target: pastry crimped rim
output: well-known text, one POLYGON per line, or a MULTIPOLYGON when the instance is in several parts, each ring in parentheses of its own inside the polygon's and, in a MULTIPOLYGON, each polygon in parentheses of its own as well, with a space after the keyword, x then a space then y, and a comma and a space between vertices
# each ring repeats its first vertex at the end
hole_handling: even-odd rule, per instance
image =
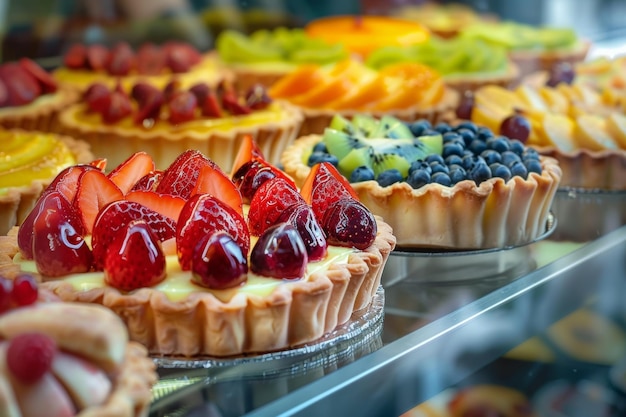
MULTIPOLYGON (((399 249, 420 249, 467 250, 510 247, 527 243, 544 233, 552 201, 557 190, 562 172, 554 158, 541 157, 542 174, 530 173, 526 180, 518 176, 513 177, 506 183, 500 178, 491 178, 477 186, 473 181, 464 180, 451 187, 435 184, 430 184, 415 190, 406 182, 396 183, 387 187, 381 187, 375 180, 351 184, 361 201, 373 214, 381 216, 393 228, 399 249)), ((311 168, 303 162, 303 155, 323 138, 319 135, 312 135, 299 139, 283 153, 281 161, 287 174, 293 177, 297 185, 302 185, 311 168)))
POLYGON ((531 50, 514 50, 509 52, 509 57, 518 67, 520 72, 520 76, 523 77, 538 71, 548 71, 556 65, 565 62, 573 64, 584 61, 592 44, 587 41, 582 41, 573 49, 566 49, 544 50, 539 51, 531 50))
POLYGON ((390 115, 405 121, 413 121, 419 119, 426 119, 435 124, 440 121, 452 110, 456 108, 459 100, 459 93, 455 90, 451 88, 445 87, 443 95, 437 104, 425 105, 418 105, 404 109, 384 111, 344 110, 322 109, 314 109, 299 107, 304 115, 304 121, 300 130, 299 136, 315 134, 321 134, 325 128, 329 126, 333 117, 337 114, 350 118, 356 114, 368 114, 374 117, 379 118, 386 115, 390 115))
POLYGON ((504 88, 508 88, 514 85, 519 79, 520 72, 517 65, 513 62, 510 59, 504 72, 493 72, 457 74, 452 77, 443 76, 444 82, 450 87, 460 92, 471 91, 475 91, 486 85, 496 85, 504 88))
MULTIPOLYGON (((222 301, 210 292, 196 292, 179 301, 170 301, 163 292, 149 288, 143 288, 125 295, 112 286, 77 292, 71 284, 60 279, 44 281, 39 287, 52 291, 63 301, 95 303, 110 308, 125 322, 129 330, 130 339, 142 343, 152 355, 184 357, 221 357, 283 350, 314 341, 350 319, 352 313, 369 306, 378 288, 385 263, 396 242, 390 226, 377 217, 377 235, 373 244, 367 249, 350 253, 346 263, 331 263, 326 271, 312 274, 306 280, 287 282, 280 285, 268 296, 238 293, 228 301, 222 301)), ((13 258, 18 252, 16 227, 5 237, 0 237, 0 273, 10 277, 20 272, 19 264, 13 262, 13 258)))
MULTIPOLYGON (((44 189, 53 181, 55 177, 34 180, 29 186, 13 187, 8 190, 6 194, 0 195, 0 235, 5 235, 14 225, 20 225, 30 212, 44 189)), ((87 143, 67 136, 50 133, 27 131, 20 129, 10 129, 12 131, 29 135, 33 135, 42 134, 54 136, 61 141, 66 144, 70 151, 75 157, 77 165, 92 162, 94 157, 87 143)))
POLYGON ((60 111, 78 101, 79 95, 75 89, 64 87, 59 87, 56 92, 42 95, 29 104, 22 106, 14 106, 2 108, 0 112, 0 126, 6 129, 18 128, 20 129, 47 132, 55 132, 56 120, 60 111))
POLYGON ((143 151, 152 155, 157 169, 165 169, 174 161, 177 156, 189 149, 196 149, 209 157, 225 171, 229 171, 245 135, 252 135, 268 162, 277 163, 283 150, 296 138, 304 117, 296 107, 286 102, 276 100, 284 113, 281 119, 244 126, 235 126, 228 130, 196 130, 192 127, 185 129, 183 124, 176 131, 164 129, 152 130, 143 130, 139 127, 131 129, 117 125, 81 123, 80 114, 85 108, 85 104, 76 104, 61 112, 58 119, 58 131, 68 135, 81 138, 89 143, 94 154, 108 158, 108 166, 117 166, 136 152, 143 151))

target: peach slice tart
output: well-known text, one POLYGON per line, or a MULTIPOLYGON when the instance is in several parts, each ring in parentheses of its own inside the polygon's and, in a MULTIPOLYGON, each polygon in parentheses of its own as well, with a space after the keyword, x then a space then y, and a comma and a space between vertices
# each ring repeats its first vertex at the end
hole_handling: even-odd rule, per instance
POLYGON ((39 293, 36 281, 30 274, 20 274, 13 280, 0 276, 0 387, 0 414, 8 416, 38 417, 44 415, 54 417, 59 416, 105 416, 112 415, 130 417, 146 416, 151 398, 150 390, 157 378, 153 361, 148 358, 146 348, 134 342, 128 342, 128 335, 123 322, 108 309, 96 305, 58 302, 52 294, 39 293))
POLYGON ((345 60, 328 66, 305 65, 276 82, 269 90, 269 96, 278 99, 284 99, 299 107, 304 114, 305 119, 300 132, 301 135, 319 133, 329 124, 334 114, 339 114, 349 117, 360 112, 366 112, 378 116, 389 114, 405 120, 414 120, 418 118, 427 118, 435 122, 446 112, 454 108, 457 104, 458 93, 446 87, 440 74, 426 66, 416 63, 401 63, 389 66, 379 71, 375 71, 354 60, 345 60))
POLYGON ((476 91, 470 105, 464 105, 459 117, 470 118, 477 123, 486 125, 496 132, 516 137, 513 131, 521 124, 526 125, 518 138, 543 154, 557 159, 563 171, 561 186, 587 189, 626 190, 626 117, 618 97, 582 84, 571 85, 561 81, 555 86, 530 87, 524 84, 512 91, 493 86, 485 87, 476 91), (508 124, 514 119, 513 125, 508 124))
POLYGON ((144 82, 135 83, 129 91, 118 85, 112 89, 101 83, 92 84, 84 93, 82 101, 64 110, 59 117, 59 130, 66 134, 82 138, 90 143, 94 154, 107 158, 111 166, 119 165, 134 152, 145 151, 152 155, 158 168, 163 169, 173 162, 175 156, 189 149, 199 149, 227 171, 245 135, 253 134, 262 150, 270 162, 277 162, 281 152, 295 137, 302 121, 301 113, 288 103, 271 100, 262 86, 256 86, 242 94, 237 93, 231 83, 225 82, 214 88, 205 83, 198 83, 186 88, 177 79, 173 79, 162 89, 144 82))
POLYGON ((396 241, 388 225, 372 215, 356 198, 350 187, 331 166, 312 175, 299 193, 292 180, 266 161, 251 137, 247 137, 234 165, 233 179, 198 151, 190 150, 180 155, 165 171, 157 171, 147 153, 137 153, 107 175, 92 166, 73 166, 60 175, 19 230, 15 228, 0 246, 7 251, 1 268, 10 275, 26 269, 40 276, 43 285, 64 300, 90 302, 108 306, 126 322, 131 339, 144 344, 152 354, 190 357, 225 356, 280 350, 315 340, 350 319, 351 313, 368 307, 378 287, 383 266, 396 241))

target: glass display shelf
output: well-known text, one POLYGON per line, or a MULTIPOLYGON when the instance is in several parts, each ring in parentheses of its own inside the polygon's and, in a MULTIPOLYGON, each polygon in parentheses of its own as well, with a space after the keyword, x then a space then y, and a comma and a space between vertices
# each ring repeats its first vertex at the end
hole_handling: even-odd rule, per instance
POLYGON ((447 263, 442 255, 393 254, 383 276, 384 296, 384 324, 365 333, 363 337, 328 346, 316 353, 317 359, 295 360, 289 364, 270 362, 241 364, 228 369, 162 370, 150 416, 208 416, 343 415, 381 416, 399 415, 461 383, 492 363, 497 367, 509 359, 501 357, 516 346, 545 331, 558 320, 592 301, 611 317, 617 314, 626 319, 626 308, 622 302, 626 281, 626 193, 596 193, 563 190, 557 193, 552 209, 554 225, 547 225, 546 236, 529 245, 505 250, 450 255, 447 263))

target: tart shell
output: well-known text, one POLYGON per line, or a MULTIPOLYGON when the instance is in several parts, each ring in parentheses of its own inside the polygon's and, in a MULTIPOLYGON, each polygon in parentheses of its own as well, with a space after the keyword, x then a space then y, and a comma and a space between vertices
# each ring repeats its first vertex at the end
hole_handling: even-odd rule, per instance
POLYGON ((68 88, 58 88, 51 100, 47 95, 41 96, 41 100, 36 100, 27 105, 1 109, 0 114, 0 126, 7 129, 19 128, 25 130, 32 130, 46 132, 55 132, 56 120, 60 111, 64 109, 78 100, 79 94, 74 89, 68 88))
POLYGON ((460 92, 470 91, 474 91, 486 85, 496 85, 504 88, 508 88, 516 84, 519 79, 520 72, 516 64, 510 61, 505 72, 498 74, 485 73, 485 74, 478 73, 474 74, 463 74, 453 77, 444 77, 445 83, 450 87, 460 92))
POLYGON ((544 51, 540 52, 534 51, 513 51, 509 53, 509 56, 519 69, 520 75, 523 77, 538 71, 550 71, 554 66, 563 63, 575 64, 584 61, 589 51, 591 44, 588 42, 583 42, 580 46, 573 50, 564 50, 544 51))
MULTIPOLYGON (((465 180, 450 188, 439 184, 429 184, 416 190, 404 182, 381 188, 375 180, 351 184, 362 202, 373 214, 381 216, 393 228, 399 248, 416 249, 467 250, 508 247, 527 243, 544 233, 550 207, 559 184, 562 173, 555 159, 542 156, 541 161, 543 170, 542 174, 531 173, 526 180, 516 176, 506 183, 500 178, 493 178, 482 183, 478 187, 473 181, 465 180)), ((304 163, 304 156, 321 138, 319 134, 297 139, 294 145, 287 149, 281 158, 284 169, 300 187, 311 169, 304 163)))

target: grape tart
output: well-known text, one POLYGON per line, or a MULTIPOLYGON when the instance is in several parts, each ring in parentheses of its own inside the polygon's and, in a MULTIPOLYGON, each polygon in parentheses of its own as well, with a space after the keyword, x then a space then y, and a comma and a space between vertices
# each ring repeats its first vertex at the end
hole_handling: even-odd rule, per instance
POLYGON ((144 344, 152 354, 181 357, 220 357, 282 350, 315 340, 350 319, 352 312, 368 308, 379 286, 382 269, 395 243, 390 227, 360 204, 349 186, 331 165, 314 174, 299 193, 290 179, 266 161, 251 137, 247 137, 235 162, 234 180, 198 151, 185 151, 164 171, 156 171, 149 155, 140 152, 106 175, 100 169, 75 167, 58 178, 20 229, 14 228, 1 246, 6 253, 1 267, 8 276, 27 269, 39 275, 43 285, 64 300, 97 303, 110 308, 126 322, 131 339, 144 344), (44 236, 57 236, 60 223, 75 246, 71 249, 56 239, 49 250, 42 242, 44 236))
POLYGON ((281 156, 285 171, 300 183, 320 160, 335 164, 349 180, 360 199, 373 213, 381 216, 394 230, 399 248, 410 250, 471 250, 515 246, 531 241, 544 233, 551 204, 561 176, 561 171, 554 159, 542 157, 516 140, 511 140, 468 122, 453 126, 443 123, 433 126, 426 120, 406 123, 388 116, 378 121, 368 116, 361 116, 351 121, 337 117, 323 135, 313 135, 300 138, 281 156))

